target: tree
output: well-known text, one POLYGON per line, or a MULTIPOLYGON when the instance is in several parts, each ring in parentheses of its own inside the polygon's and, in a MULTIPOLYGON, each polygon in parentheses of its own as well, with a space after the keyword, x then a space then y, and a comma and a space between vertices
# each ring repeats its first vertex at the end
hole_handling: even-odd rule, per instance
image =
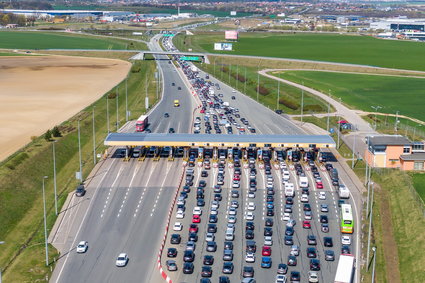
POLYGON ((50 130, 46 130, 48 131, 44 134, 44 138, 46 141, 50 141, 52 137, 51 131, 50 130))
POLYGON ((60 131, 58 127, 56 126, 52 129, 52 133, 53 137, 60 137, 62 136, 60 131))

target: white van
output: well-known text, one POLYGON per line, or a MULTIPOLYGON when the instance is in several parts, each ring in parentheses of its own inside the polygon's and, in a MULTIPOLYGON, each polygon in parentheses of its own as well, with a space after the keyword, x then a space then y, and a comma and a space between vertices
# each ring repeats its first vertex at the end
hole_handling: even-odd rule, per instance
POLYGON ((288 197, 293 197, 295 194, 294 184, 292 183, 286 183, 285 186, 285 196, 288 197))
POLYGON ((340 183, 338 192, 339 194, 339 198, 344 199, 348 199, 350 197, 350 193, 348 188, 341 184, 340 183))
POLYGON ((308 178, 306 176, 303 176, 299 177, 299 184, 300 188, 308 188, 309 186, 308 178))

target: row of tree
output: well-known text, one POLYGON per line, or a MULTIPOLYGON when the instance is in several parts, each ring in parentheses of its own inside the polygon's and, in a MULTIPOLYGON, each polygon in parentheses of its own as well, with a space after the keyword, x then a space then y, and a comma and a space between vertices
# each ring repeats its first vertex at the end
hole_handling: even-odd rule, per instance
POLYGON ((0 13, 0 25, 4 25, 3 26, 10 24, 16 24, 20 26, 25 26, 27 21, 27 19, 22 15, 18 15, 10 13, 0 13))
POLYGON ((40 10, 52 10, 53 8, 51 4, 45 1, 3 1, 1 2, 0 3, 0 9, 21 9, 40 10))

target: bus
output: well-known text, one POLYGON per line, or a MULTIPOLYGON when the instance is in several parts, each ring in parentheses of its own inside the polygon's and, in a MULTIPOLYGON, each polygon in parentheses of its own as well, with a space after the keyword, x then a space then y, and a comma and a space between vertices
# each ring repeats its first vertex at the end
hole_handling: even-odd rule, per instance
POLYGON ((334 283, 352 283, 354 278, 354 269, 355 259, 353 256, 349 255, 340 255, 336 273, 334 283))
POLYGON ((174 107, 179 107, 180 105, 179 100, 174 100, 174 107))
POLYGON ((142 132, 147 128, 148 124, 148 115, 142 115, 137 119, 136 124, 136 132, 142 132))
POLYGON ((354 221, 353 217, 352 208, 350 204, 341 204, 341 232, 343 233, 347 233, 352 234, 354 229, 354 221))

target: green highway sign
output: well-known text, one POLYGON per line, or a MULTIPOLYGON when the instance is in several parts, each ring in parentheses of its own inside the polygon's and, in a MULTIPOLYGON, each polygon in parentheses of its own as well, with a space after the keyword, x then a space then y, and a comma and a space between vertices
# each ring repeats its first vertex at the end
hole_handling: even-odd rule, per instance
POLYGON ((165 34, 162 36, 167 37, 172 37, 175 35, 173 34, 165 34))
POLYGON ((191 56, 183 56, 179 58, 182 60, 187 61, 200 61, 199 57, 191 56))

